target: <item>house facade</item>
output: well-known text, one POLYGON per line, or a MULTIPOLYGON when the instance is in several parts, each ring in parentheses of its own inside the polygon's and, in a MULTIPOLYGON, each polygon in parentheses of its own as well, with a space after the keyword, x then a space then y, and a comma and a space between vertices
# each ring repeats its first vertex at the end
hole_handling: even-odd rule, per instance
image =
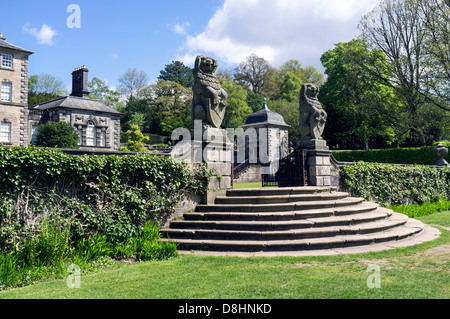
POLYGON ((0 32, 0 76, 1 88, 0 111, 0 143, 7 146, 28 146, 34 143, 38 126, 51 121, 59 122, 63 121, 69 123, 79 135, 79 145, 81 150, 98 151, 117 151, 120 146, 120 113, 96 100, 89 98, 88 79, 88 70, 85 66, 75 69, 72 75, 72 95, 59 98, 48 102, 33 106, 28 106, 28 57, 35 52, 23 49, 7 42, 0 32))
POLYGON ((0 32, 0 82, 1 86, 0 109, 0 143, 13 146, 28 146, 31 132, 28 123, 28 66, 29 58, 34 52, 24 49, 7 42, 4 36, 0 32))

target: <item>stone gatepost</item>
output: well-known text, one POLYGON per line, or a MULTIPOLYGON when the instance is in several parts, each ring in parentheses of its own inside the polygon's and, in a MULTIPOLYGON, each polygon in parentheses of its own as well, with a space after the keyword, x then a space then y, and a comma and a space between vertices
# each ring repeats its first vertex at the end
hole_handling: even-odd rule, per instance
POLYGON ((201 201, 205 204, 213 204, 216 196, 224 194, 227 189, 233 188, 232 169, 233 144, 228 139, 226 130, 214 128, 202 128, 202 134, 194 134, 192 144, 192 154, 194 163, 204 163, 212 173, 207 193, 201 201))
POLYGON ((336 178, 333 177, 336 175, 336 168, 332 163, 332 153, 326 143, 322 136, 327 118, 327 113, 325 112, 317 98, 319 91, 318 85, 307 83, 302 86, 300 98, 300 126, 301 138, 297 145, 297 151, 301 152, 306 149, 306 159, 308 179, 309 186, 336 186, 336 178))

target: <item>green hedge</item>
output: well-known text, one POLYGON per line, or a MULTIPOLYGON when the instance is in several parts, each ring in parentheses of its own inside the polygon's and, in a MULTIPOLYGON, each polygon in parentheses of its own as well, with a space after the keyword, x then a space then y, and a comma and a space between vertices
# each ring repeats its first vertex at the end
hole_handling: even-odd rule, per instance
POLYGON ((375 201, 386 206, 408 204, 420 204, 439 201, 440 200, 450 200, 450 168, 436 168, 424 166, 414 166, 408 167, 367 163, 362 162, 349 165, 341 168, 340 172, 344 188, 356 196, 375 201))
MULTIPOLYGON (((428 146, 430 147, 414 148, 401 148, 378 150, 372 150, 364 151, 360 150, 354 151, 333 151, 333 154, 336 160, 342 162, 356 162, 361 161, 373 163, 409 164, 426 165, 433 165, 438 159, 434 154, 435 146, 428 146)), ((445 159, 450 163, 450 153, 445 159)))
POLYGON ((43 216, 47 216, 52 220, 60 220, 62 225, 70 223, 72 239, 76 241, 98 232, 106 236, 112 242, 125 242, 137 234, 140 228, 148 221, 158 222, 163 221, 172 213, 182 195, 187 192, 203 194, 206 190, 210 173, 203 167, 194 170, 179 162, 175 161, 170 157, 145 154, 114 156, 85 155, 81 156, 71 156, 57 150, 45 149, 32 147, 26 148, 19 147, 11 148, 0 146, 0 249, 6 250, 11 247, 19 247, 24 238, 32 236, 38 231, 39 223, 43 216))

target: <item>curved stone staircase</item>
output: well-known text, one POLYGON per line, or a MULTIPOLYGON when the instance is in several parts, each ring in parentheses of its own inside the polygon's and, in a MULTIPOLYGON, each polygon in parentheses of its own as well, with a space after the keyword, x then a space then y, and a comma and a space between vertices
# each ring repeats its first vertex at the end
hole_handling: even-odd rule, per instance
POLYGON ((206 255, 237 255, 241 256, 272 255, 317 255, 373 251, 411 245, 436 238, 440 233, 418 221, 358 198, 350 197, 348 193, 338 192, 334 187, 297 187, 289 188, 238 189, 227 191, 226 196, 217 197, 214 205, 198 205, 195 212, 185 213, 182 220, 172 221, 169 227, 161 230, 164 240, 171 240, 177 243, 179 252, 194 252, 206 255))

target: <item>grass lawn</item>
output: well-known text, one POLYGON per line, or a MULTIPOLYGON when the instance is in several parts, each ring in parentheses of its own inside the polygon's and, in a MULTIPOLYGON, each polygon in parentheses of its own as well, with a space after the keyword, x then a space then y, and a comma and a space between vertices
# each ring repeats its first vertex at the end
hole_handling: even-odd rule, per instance
POLYGON ((233 189, 244 188, 262 188, 262 182, 237 182, 239 183, 234 183, 233 187, 235 188, 233 189))
POLYGON ((0 292, 0 299, 32 298, 47 299, 217 299, 394 299, 450 299, 450 211, 419 218, 423 222, 434 225, 441 230, 441 236, 436 240, 415 246, 386 251, 354 255, 307 257, 242 258, 234 257, 208 257, 184 255, 164 261, 134 263, 118 263, 112 268, 108 268, 101 271, 81 275, 81 289, 68 289, 66 280, 53 280, 18 289, 0 292), (379 265, 381 287, 369 289, 367 285, 368 278, 374 272, 368 272, 368 265, 379 265))

